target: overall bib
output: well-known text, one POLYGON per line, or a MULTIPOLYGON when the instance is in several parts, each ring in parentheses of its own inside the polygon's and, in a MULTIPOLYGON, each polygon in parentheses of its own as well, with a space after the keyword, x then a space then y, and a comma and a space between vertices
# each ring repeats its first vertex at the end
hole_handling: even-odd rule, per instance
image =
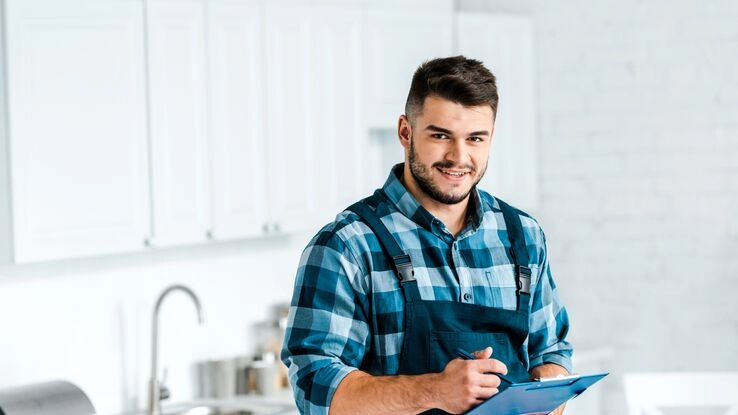
MULTIPOLYGON (((398 374, 419 374, 441 372, 449 361, 456 357, 455 350, 459 347, 473 353, 490 345, 493 349, 492 357, 501 361, 507 365, 509 378, 515 382, 529 381, 529 377, 524 357, 519 355, 519 351, 528 334, 531 272, 521 221, 515 209, 498 199, 505 221, 511 246, 511 254, 514 264, 516 284, 517 310, 509 310, 452 301, 421 300, 410 257, 402 251, 396 240, 369 206, 375 206, 383 197, 379 191, 372 196, 352 205, 347 209, 358 214, 376 235, 394 266, 405 301, 405 331, 398 374)), ((425 413, 431 414, 446 414, 443 410, 434 409, 425 413)), ((505 388, 504 382, 499 388, 505 388)))

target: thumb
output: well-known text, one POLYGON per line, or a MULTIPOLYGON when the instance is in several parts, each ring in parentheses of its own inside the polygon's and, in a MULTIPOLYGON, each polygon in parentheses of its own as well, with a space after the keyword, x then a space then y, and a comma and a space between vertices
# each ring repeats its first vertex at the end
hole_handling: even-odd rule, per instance
POLYGON ((473 355, 478 359, 487 359, 491 357, 493 352, 493 348, 488 346, 484 349, 474 352, 473 355))

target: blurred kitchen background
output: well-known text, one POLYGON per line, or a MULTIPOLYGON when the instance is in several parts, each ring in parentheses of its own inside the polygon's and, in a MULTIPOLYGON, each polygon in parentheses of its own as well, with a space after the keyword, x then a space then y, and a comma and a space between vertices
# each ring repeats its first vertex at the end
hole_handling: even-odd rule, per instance
POLYGON ((150 368, 152 310, 159 294, 171 284, 184 284, 199 295, 205 322, 200 326, 190 299, 174 292, 162 305, 159 323, 159 367, 166 367, 172 402, 191 400, 197 395, 193 366, 202 361, 261 356, 274 338, 262 329, 275 323, 281 306, 289 301, 298 257, 312 234, 349 203, 382 184, 390 166, 403 157, 394 132, 413 70, 425 59, 461 53, 483 60, 498 76, 501 98, 497 130, 485 188, 537 216, 547 234, 552 270, 569 311, 579 372, 607 370, 612 374, 592 390, 587 414, 625 414, 623 375, 635 372, 738 371, 738 2, 730 0, 510 1, 483 0, 383 1, 212 0, 4 0, 3 4, 0 166, 0 388, 55 379, 68 379, 85 391, 99 413, 116 413, 145 408, 150 368))

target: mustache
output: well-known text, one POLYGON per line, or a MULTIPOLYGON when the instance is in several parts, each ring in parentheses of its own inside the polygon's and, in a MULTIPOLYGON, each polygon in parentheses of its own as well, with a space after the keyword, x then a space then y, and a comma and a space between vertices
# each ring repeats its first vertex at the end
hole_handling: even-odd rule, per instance
POLYGON ((475 167, 471 165, 459 165, 457 166, 454 162, 450 161, 441 161, 433 163, 431 167, 436 168, 446 169, 450 169, 454 168, 468 170, 473 173, 477 172, 476 171, 475 167))

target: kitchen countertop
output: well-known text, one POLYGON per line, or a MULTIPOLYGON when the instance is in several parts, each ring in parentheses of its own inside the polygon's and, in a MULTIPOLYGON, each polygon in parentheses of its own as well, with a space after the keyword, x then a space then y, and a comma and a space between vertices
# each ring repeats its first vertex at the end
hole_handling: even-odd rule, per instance
MULTIPOLYGON (((163 402, 162 407, 162 415, 174 415, 182 413, 190 409, 200 407, 215 407, 226 410, 239 411, 247 411, 256 415, 298 415, 299 413, 295 405, 291 390, 288 388, 273 395, 264 396, 260 395, 238 395, 231 398, 225 398, 197 399, 188 401, 174 402, 163 402)), ((118 413, 113 415, 147 415, 147 409, 140 409, 138 410, 118 413)), ((201 413, 208 413, 204 409, 201 413)))

